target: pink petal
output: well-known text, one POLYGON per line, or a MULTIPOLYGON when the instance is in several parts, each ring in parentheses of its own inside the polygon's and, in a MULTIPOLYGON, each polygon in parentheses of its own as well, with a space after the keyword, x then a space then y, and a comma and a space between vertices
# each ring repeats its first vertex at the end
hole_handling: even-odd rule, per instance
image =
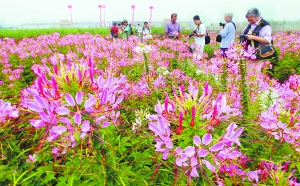
POLYGON ((35 103, 33 102, 28 102, 27 105, 29 109, 37 112, 43 112, 43 109, 35 103))
POLYGON ((70 119, 62 117, 58 119, 60 120, 60 121, 67 124, 71 124, 71 123, 70 119))
POLYGON ((163 132, 164 130, 165 132, 165 125, 161 118, 159 118, 158 121, 158 126, 159 130, 163 132))
POLYGON ((199 146, 201 144, 201 140, 199 136, 194 136, 193 139, 194 144, 197 146, 199 146))
POLYGON ((36 89, 31 89, 30 88, 26 89, 26 91, 28 94, 35 95, 39 95, 38 91, 34 90, 36 89))
POLYGON ((199 177, 196 167, 193 167, 190 174, 192 177, 199 177))
POLYGON ((65 115, 70 113, 70 110, 64 107, 60 107, 56 109, 56 113, 60 115, 65 115))
POLYGON ((76 96, 75 97, 76 103, 79 105, 82 103, 83 95, 81 92, 77 92, 76 96))
POLYGON ((81 128, 81 131, 84 132, 88 132, 90 129, 90 124, 83 124, 81 128))
POLYGON ((245 128, 240 128, 230 137, 234 138, 238 138, 241 134, 244 129, 245 128))
POLYGON ((105 104, 107 101, 107 90, 104 90, 102 93, 101 100, 101 104, 105 104))
POLYGON ((192 120, 195 119, 196 114, 196 110, 195 106, 192 106, 191 114, 192 118, 192 120))
POLYGON ((178 155, 181 155, 182 153, 182 148, 178 147, 177 147, 175 151, 178 155))
POLYGON ((99 124, 102 120, 106 119, 106 116, 101 116, 97 118, 96 119, 96 124, 99 124))
POLYGON ((202 160, 202 161, 206 166, 208 169, 215 173, 215 168, 211 163, 206 160, 202 160))
POLYGON ((197 155, 200 157, 205 157, 209 154, 208 153, 205 149, 200 149, 202 150, 199 150, 197 155))
POLYGON ((238 126, 234 123, 232 123, 227 127, 226 131, 228 132, 225 134, 229 135, 233 135, 231 134, 235 131, 233 130, 238 126))
POLYGON ((52 126, 52 131, 57 134, 61 134, 66 131, 66 127, 62 126, 54 126, 53 128, 52 126))
POLYGON ((116 100, 115 105, 117 105, 121 103, 124 97, 123 95, 121 96, 116 100))
POLYGON ((40 128, 46 126, 43 120, 30 120, 30 122, 29 120, 30 124, 36 128, 40 128))
POLYGON ((94 109, 90 107, 86 107, 85 110, 87 112, 94 112, 94 109))
POLYGON ((218 143, 208 149, 211 150, 209 151, 213 152, 221 150, 224 146, 224 144, 222 143, 218 143))
POLYGON ((48 115, 44 112, 41 112, 39 113, 41 118, 45 121, 48 122, 49 120, 49 119, 48 115))
POLYGON ((81 114, 76 113, 74 116, 74 121, 77 125, 81 124, 81 114))
POLYGON ((193 166, 193 167, 199 164, 198 163, 198 162, 196 158, 194 157, 192 157, 191 160, 191 166, 193 166))
POLYGON ((101 127, 104 128, 108 127, 110 124, 110 123, 106 121, 106 122, 103 123, 101 127))
POLYGON ((65 98, 67 102, 70 106, 75 106, 75 102, 73 97, 69 94, 67 93, 65 97, 65 98))
POLYGON ((158 120, 158 117, 155 115, 149 115, 148 119, 151 120, 156 120, 154 121, 158 120))
POLYGON ((40 107, 45 108, 45 105, 43 99, 39 96, 34 96, 34 99, 35 101, 40 107))
POLYGON ((212 135, 210 134, 205 134, 202 139, 203 144, 207 145, 211 143, 212 139, 212 135))
POLYGON ((158 126, 152 123, 150 123, 149 126, 150 129, 154 132, 159 135, 163 134, 162 133, 158 127, 156 127, 158 126))
POLYGON ((91 97, 85 102, 84 107, 86 108, 91 106, 95 104, 95 98, 93 97, 91 97))
POLYGON ((195 153, 195 147, 191 146, 187 146, 189 147, 186 147, 184 151, 185 153, 188 157, 192 157, 195 153))

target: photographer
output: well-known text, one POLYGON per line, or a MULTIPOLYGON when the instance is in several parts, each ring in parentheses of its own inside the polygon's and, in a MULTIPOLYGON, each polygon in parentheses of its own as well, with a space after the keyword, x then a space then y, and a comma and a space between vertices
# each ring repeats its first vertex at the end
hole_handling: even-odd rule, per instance
MULTIPOLYGON (((269 44, 272 42, 272 35, 271 37, 272 29, 269 23, 260 16, 260 11, 256 8, 252 8, 247 11, 245 18, 246 17, 249 23, 246 27, 242 32, 240 36, 241 42, 245 41, 247 42, 247 46, 251 46, 255 48, 259 47, 260 45, 269 44)), ((248 64, 248 68, 250 72, 253 70, 251 67, 252 66, 258 70, 260 70, 263 64, 263 60, 254 60, 253 62, 249 62, 248 64)))
POLYGON ((130 35, 130 27, 128 25, 128 21, 125 19, 124 19, 121 25, 121 28, 123 39, 127 39, 127 41, 130 35))
POLYGON ((193 18, 195 26, 196 24, 197 26, 196 30, 193 31, 193 35, 195 38, 195 43, 198 48, 198 49, 200 52, 201 57, 202 57, 204 49, 205 42, 206 28, 204 24, 200 21, 200 17, 197 15, 196 14, 193 18))
POLYGON ((220 35, 222 38, 220 45, 220 49, 223 57, 226 57, 226 53, 225 53, 228 49, 230 45, 234 42, 236 30, 236 26, 234 22, 232 22, 233 13, 227 13, 224 15, 224 19, 227 24, 224 24, 220 23, 220 26, 222 26, 220 33, 220 35))

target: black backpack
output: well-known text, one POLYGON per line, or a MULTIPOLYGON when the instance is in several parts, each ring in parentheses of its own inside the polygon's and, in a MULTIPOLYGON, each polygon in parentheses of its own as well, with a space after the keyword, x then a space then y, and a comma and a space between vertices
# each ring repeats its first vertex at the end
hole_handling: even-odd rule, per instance
MULTIPOLYGON (((148 26, 147 29, 149 32, 150 34, 150 28, 148 26)), ((142 32, 145 30, 145 27, 143 27, 142 32)))
POLYGON ((131 26, 129 26, 130 28, 130 35, 133 35, 134 34, 131 26))

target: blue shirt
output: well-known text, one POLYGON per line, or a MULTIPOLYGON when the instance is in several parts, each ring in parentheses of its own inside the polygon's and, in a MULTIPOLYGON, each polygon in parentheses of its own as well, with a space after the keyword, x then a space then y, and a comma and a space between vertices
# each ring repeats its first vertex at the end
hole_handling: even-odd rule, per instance
POLYGON ((230 45, 234 42, 235 38, 235 34, 236 30, 235 27, 231 21, 229 22, 225 25, 224 29, 220 31, 220 34, 222 38, 220 46, 220 48, 229 48, 230 45))

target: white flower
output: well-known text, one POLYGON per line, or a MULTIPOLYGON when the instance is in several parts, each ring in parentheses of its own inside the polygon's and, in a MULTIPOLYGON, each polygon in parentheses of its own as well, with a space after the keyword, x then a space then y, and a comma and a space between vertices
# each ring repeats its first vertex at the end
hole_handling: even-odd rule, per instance
POLYGON ((169 71, 167 70, 163 72, 164 77, 165 76, 169 74, 169 71))
POLYGON ((202 71, 198 69, 196 71, 196 75, 199 75, 202 71))
POLYGON ((148 53, 152 51, 152 49, 150 45, 139 44, 141 45, 137 46, 136 46, 134 50, 138 53, 144 53, 142 52, 148 53))

